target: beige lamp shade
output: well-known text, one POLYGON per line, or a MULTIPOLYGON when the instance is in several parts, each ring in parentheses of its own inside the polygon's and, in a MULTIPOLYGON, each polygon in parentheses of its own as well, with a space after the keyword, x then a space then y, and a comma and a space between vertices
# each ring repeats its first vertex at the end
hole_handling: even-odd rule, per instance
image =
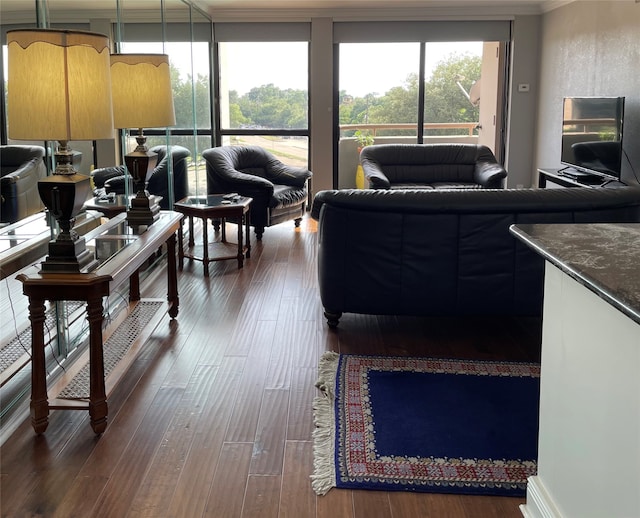
POLYGON ((112 54, 111 59, 111 74, 113 101, 114 124, 116 128, 160 128, 175 125, 175 117, 168 56, 164 54, 112 54))
POLYGON ((10 138, 18 140, 48 140, 67 141, 105 139, 113 138, 113 123, 111 103, 110 59, 109 39, 102 34, 80 31, 40 29, 7 31, 8 59, 8 82, 7 91, 8 134, 10 138))

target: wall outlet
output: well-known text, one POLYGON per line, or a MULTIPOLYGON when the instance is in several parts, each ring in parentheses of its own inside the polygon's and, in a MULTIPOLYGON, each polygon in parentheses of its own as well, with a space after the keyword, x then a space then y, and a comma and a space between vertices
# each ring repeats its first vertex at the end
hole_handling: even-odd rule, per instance
POLYGON ((527 83, 521 83, 523 84, 518 84, 518 92, 529 92, 530 90, 530 85, 527 83))

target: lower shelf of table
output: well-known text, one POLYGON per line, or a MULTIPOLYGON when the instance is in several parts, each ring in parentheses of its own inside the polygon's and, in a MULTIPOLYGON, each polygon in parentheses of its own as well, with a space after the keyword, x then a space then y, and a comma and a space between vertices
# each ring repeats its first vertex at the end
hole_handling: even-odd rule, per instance
MULTIPOLYGON (((162 299, 143 299, 130 304, 127 310, 122 311, 103 333, 104 344, 105 384, 107 398, 138 356, 141 350, 167 312, 169 303, 162 299)), ((89 348, 84 352, 48 390, 50 409, 87 410, 89 401, 89 348)))
MULTIPOLYGON (((213 261, 233 259, 237 259, 239 252, 237 243, 225 242, 211 242, 213 243, 208 243, 207 248, 208 261, 213 261)), ((186 247, 184 253, 184 258, 189 259, 203 261, 204 259, 204 245, 195 245, 186 247)), ((245 245, 242 250, 242 255, 246 254, 247 248, 245 245)))

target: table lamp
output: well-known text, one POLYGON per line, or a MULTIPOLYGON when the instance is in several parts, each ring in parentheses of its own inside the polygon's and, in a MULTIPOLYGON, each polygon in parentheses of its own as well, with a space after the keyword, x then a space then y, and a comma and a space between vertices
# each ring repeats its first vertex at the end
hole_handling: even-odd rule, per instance
POLYGON ((157 202, 150 200, 146 187, 150 176, 157 162, 157 154, 150 151, 146 145, 146 137, 143 132, 143 128, 165 128, 175 124, 175 117, 168 56, 164 54, 112 54, 111 59, 111 74, 114 122, 115 128, 122 129, 138 128, 138 133, 136 137, 137 145, 134 151, 125 155, 125 164, 134 181, 136 193, 127 212, 127 220, 131 226, 150 225, 157 219, 160 208, 157 202))
POLYGON ((49 242, 49 253, 42 265, 42 272, 77 272, 90 270, 97 264, 94 255, 86 249, 85 240, 72 228, 75 217, 91 194, 90 178, 75 171, 73 165, 73 154, 68 141, 106 139, 113 137, 109 48, 109 40, 105 35, 81 31, 40 29, 7 31, 8 61, 8 134, 11 139, 28 140, 59 141, 54 155, 56 166, 54 173, 38 182, 39 194, 45 206, 58 222, 60 231, 56 239, 49 242))

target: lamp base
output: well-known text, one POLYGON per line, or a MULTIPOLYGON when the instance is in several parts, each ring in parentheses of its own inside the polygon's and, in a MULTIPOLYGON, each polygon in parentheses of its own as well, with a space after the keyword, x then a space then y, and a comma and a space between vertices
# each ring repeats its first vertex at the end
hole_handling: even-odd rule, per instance
POLYGON ((78 273, 91 271, 97 267, 99 263, 96 259, 94 254, 87 249, 85 239, 81 237, 75 240, 57 240, 49 242, 49 254, 41 264, 41 272, 46 273, 78 273))
POLYGON ((130 207, 127 213, 127 219, 128 223, 131 227, 150 226, 158 219, 160 208, 158 204, 150 200, 149 194, 146 190, 146 185, 157 163, 157 154, 147 149, 145 145, 146 139, 140 129, 140 134, 136 139, 138 145, 134 151, 125 155, 125 164, 132 176, 137 192, 135 197, 131 199, 130 207))
POLYGON ((131 199, 131 206, 127 213, 127 222, 132 227, 136 227, 144 225, 149 226, 153 224, 159 217, 160 207, 156 202, 152 202, 148 196, 141 196, 139 192, 138 195, 131 199))
POLYGON ((42 265, 41 272, 52 273, 76 273, 85 272, 95 268, 99 264, 93 253, 86 249, 85 239, 79 236, 73 228, 73 222, 91 193, 90 177, 76 173, 71 166, 67 168, 67 159, 72 157, 72 153, 61 154, 58 166, 63 165, 61 174, 57 172, 38 181, 38 189, 42 202, 58 223, 60 231, 56 239, 49 242, 49 253, 42 265))

